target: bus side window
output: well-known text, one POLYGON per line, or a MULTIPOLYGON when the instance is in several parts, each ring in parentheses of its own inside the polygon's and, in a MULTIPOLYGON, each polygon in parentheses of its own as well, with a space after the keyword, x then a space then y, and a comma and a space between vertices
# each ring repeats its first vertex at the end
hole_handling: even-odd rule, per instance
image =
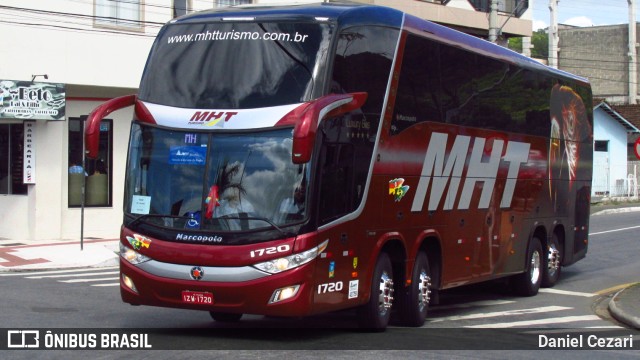
POLYGON ((344 30, 340 33, 332 70, 332 77, 329 87, 329 92, 338 93, 367 92, 368 96, 366 101, 362 108, 362 112, 369 118, 375 119, 372 124, 377 130, 377 122, 382 112, 384 99, 387 89, 394 52, 398 37, 398 30, 374 26, 355 26, 344 30))
POLYGON ((443 102, 445 97, 442 91, 442 85, 440 57, 441 45, 431 40, 418 37, 414 35, 408 35, 404 51, 403 59, 390 132, 391 135, 396 135, 415 124, 428 121, 440 122, 443 118, 443 102))
POLYGON ((354 158, 353 146, 351 144, 325 143, 322 150, 320 168, 321 179, 319 200, 320 204, 319 211, 321 224, 327 223, 353 210, 353 189, 352 184, 353 180, 354 158))

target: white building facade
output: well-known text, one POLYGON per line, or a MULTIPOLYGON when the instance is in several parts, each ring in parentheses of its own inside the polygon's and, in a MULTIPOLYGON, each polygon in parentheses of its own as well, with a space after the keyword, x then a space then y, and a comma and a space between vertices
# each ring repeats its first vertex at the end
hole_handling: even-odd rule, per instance
POLYGON ((594 126, 593 130, 594 142, 592 189, 592 197, 598 198, 607 197, 616 197, 632 195, 633 189, 636 185, 635 175, 628 171, 627 133, 639 133, 639 129, 625 119, 605 102, 603 102, 594 107, 594 126), (630 179, 629 175, 634 175, 630 179))
MULTIPOLYGON (((0 5, 0 31, 3 35, 0 74, 0 239, 35 240, 92 238, 117 238, 122 220, 124 171, 132 109, 114 112, 100 125, 101 146, 98 160, 82 162, 82 130, 85 118, 96 106, 113 97, 136 93, 145 62, 155 36, 162 25, 171 19, 184 13, 217 7, 250 3, 283 3, 272 0, 4 0, 0 5), (82 193, 83 182, 86 195, 83 201, 82 193), (44 117, 33 114, 48 113, 44 117)), ((393 7, 433 21, 452 26, 473 33, 484 34, 488 28, 487 13, 483 10, 488 0, 363 0, 359 2, 393 7)), ((531 36, 532 1, 505 0, 499 14, 503 36, 531 36)))

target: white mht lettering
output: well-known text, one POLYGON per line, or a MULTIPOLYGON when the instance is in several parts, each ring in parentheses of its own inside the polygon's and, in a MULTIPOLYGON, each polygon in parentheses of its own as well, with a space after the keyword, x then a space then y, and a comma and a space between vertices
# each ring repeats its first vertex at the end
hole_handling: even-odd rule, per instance
MULTIPOLYGON (((448 134, 433 132, 425 156, 419 182, 415 193, 411 211, 416 212, 422 211, 430 183, 433 177, 428 207, 429 212, 436 210, 442 198, 445 189, 449 184, 447 194, 443 207, 444 211, 453 209, 458 192, 471 139, 469 136, 457 135, 447 157, 447 146, 448 134)), ((478 208, 485 209, 489 207, 495 184, 501 160, 509 163, 508 173, 500 204, 502 208, 510 207, 521 164, 527 162, 529 155, 530 144, 512 141, 508 142, 505 155, 501 157, 504 146, 504 140, 494 140, 489 161, 484 163, 482 160, 486 139, 476 136, 468 163, 466 177, 457 209, 468 209, 477 182, 483 182, 482 192, 479 201, 478 208)))

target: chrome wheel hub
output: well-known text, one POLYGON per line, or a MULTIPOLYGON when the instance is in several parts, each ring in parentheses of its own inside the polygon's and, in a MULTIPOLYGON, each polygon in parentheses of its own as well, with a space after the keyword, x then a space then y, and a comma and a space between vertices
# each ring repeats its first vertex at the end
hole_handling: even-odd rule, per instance
POLYGON ((560 265, 560 252, 556 249, 555 245, 550 245, 548 248, 548 266, 549 274, 553 275, 559 269, 560 265))
POLYGON ((391 308, 393 301, 394 297, 393 296, 394 291, 393 286, 393 281, 387 272, 383 272, 380 278, 379 289, 379 293, 378 308, 380 315, 385 315, 387 311, 391 308))
POLYGON ((531 257, 530 269, 531 283, 533 284, 537 283, 540 277, 541 273, 541 257, 539 252, 538 251, 534 251, 531 257))
POLYGON ((425 270, 422 270, 419 277, 418 288, 418 303, 421 312, 428 305, 430 298, 431 289, 430 291, 431 284, 430 279, 425 270))

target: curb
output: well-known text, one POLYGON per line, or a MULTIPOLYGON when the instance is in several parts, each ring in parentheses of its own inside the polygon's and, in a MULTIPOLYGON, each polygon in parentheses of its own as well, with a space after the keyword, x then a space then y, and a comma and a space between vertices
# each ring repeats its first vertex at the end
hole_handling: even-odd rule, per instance
POLYGON ((619 208, 611 209, 601 210, 590 215, 593 216, 603 215, 612 214, 623 213, 636 212, 640 211, 640 207, 622 207, 624 208, 619 208))
POLYGON ((619 307, 616 304, 621 294, 627 291, 633 287, 638 287, 640 290, 640 283, 636 284, 621 290, 616 293, 609 302, 608 307, 609 311, 614 318, 619 321, 629 326, 640 330, 640 317, 630 314, 619 307))

